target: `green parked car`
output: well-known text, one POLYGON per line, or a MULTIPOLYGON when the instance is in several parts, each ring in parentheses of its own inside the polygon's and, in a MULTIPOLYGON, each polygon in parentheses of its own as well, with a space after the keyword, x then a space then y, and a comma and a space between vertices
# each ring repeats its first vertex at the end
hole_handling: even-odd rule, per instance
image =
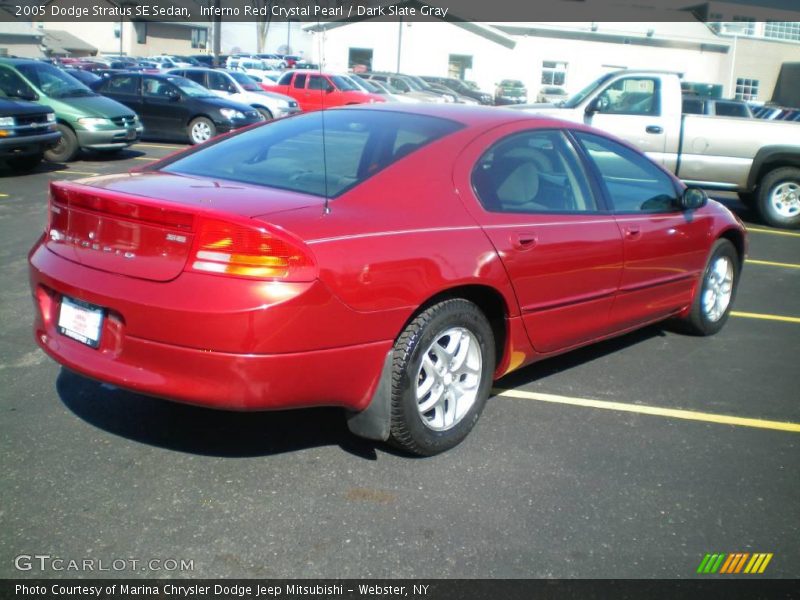
POLYGON ((62 134, 57 145, 45 153, 45 159, 56 162, 67 162, 74 159, 81 149, 112 152, 122 150, 137 141, 142 133, 143 127, 137 115, 129 108, 111 99, 97 94, 73 77, 51 64, 33 60, 0 58, 0 97, 12 98, 35 101, 49 106, 55 111, 58 131, 62 134))

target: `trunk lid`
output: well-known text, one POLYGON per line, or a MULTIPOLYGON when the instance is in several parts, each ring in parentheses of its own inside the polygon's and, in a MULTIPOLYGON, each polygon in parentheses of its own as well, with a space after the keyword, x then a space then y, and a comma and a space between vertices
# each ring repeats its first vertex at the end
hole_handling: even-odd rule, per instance
POLYGON ((50 214, 46 247, 60 256, 94 269, 155 281, 170 281, 184 270, 191 253, 198 220, 204 218, 231 221, 240 221, 317 204, 322 207, 324 199, 303 194, 230 182, 155 172, 98 177, 81 183, 62 181, 51 183, 50 214))

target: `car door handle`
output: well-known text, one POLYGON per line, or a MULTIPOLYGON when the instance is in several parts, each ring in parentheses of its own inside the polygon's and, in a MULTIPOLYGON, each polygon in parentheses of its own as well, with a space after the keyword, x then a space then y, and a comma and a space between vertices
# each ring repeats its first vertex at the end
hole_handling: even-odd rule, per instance
POLYGON ((518 250, 524 251, 534 248, 537 242, 537 238, 535 234, 531 233, 515 233, 511 235, 511 243, 514 248, 518 250))
POLYGON ((631 225, 624 228, 625 237, 628 239, 633 239, 638 238, 641 232, 639 225, 631 225))
POLYGON ((659 134, 663 133, 663 127, 655 125, 650 125, 646 127, 646 132, 650 134, 659 134))

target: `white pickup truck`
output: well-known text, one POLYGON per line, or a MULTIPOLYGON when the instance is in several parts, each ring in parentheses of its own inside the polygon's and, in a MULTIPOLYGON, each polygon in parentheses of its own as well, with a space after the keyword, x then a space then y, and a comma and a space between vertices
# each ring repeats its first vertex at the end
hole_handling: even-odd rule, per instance
POLYGON ((639 148, 689 184, 711 189, 735 191, 745 203, 755 209, 766 223, 778 227, 800 229, 800 123, 688 114, 682 114, 682 92, 678 75, 670 72, 625 70, 605 74, 571 98, 557 105, 531 104, 512 107, 590 125, 609 132, 639 148))

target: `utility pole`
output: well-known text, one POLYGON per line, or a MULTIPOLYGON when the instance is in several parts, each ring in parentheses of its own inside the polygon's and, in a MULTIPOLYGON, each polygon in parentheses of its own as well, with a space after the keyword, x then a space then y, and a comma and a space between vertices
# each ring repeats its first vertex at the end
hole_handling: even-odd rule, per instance
POLYGON ((403 19, 401 15, 398 25, 398 40, 397 59, 397 63, 396 72, 400 74, 401 68, 401 60, 402 46, 403 24, 403 19))
POLYGON ((215 8, 213 20, 213 48, 214 62, 218 62, 221 51, 221 27, 220 4, 220 0, 214 0, 214 6, 215 8))

